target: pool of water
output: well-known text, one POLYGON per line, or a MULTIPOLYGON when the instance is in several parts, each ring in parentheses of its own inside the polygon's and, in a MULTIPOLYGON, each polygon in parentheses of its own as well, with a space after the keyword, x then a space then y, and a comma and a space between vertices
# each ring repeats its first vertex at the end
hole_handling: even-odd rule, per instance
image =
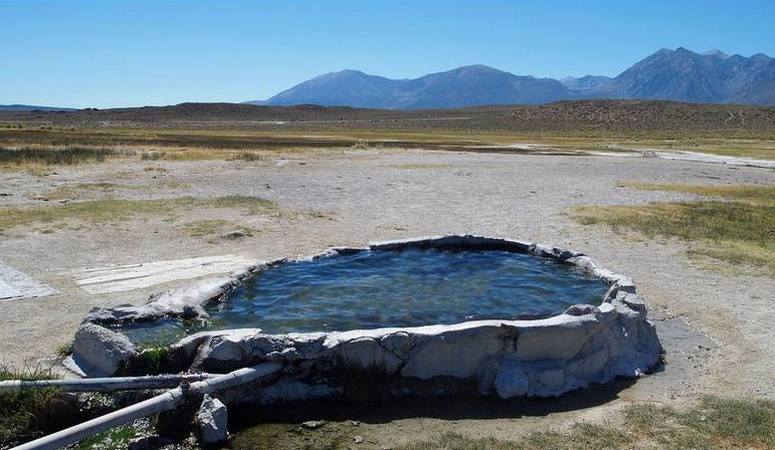
POLYGON ((385 250, 365 251, 314 260, 283 263, 256 274, 233 292, 225 303, 207 308, 212 320, 205 326, 187 326, 178 320, 169 320, 140 325, 127 326, 122 329, 135 343, 168 342, 194 331, 248 327, 258 327, 269 333, 333 331, 387 327, 404 327, 434 324, 448 324, 477 319, 514 319, 541 318, 561 313, 571 305, 582 303, 599 305, 607 286, 601 280, 550 259, 501 251, 449 251, 429 249, 407 249, 400 251, 385 250))

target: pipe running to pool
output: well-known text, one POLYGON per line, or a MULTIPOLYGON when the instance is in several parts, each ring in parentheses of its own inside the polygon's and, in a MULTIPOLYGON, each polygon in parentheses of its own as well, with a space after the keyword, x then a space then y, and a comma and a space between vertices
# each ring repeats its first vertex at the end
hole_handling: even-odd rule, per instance
POLYGON ((68 392, 100 392, 175 388, 181 384, 201 381, 219 376, 214 374, 201 373, 203 374, 176 374, 149 376, 127 377, 87 378, 40 380, 16 380, 0 381, 0 392, 14 392, 26 389, 43 388, 53 387, 68 392))
POLYGON ((74 426, 15 447, 10 450, 54 450, 77 442, 114 427, 126 424, 139 418, 157 414, 175 409, 188 397, 212 393, 255 381, 275 373, 281 369, 282 365, 278 363, 263 363, 255 366, 239 369, 224 375, 217 376, 192 383, 186 387, 182 385, 152 398, 74 426))

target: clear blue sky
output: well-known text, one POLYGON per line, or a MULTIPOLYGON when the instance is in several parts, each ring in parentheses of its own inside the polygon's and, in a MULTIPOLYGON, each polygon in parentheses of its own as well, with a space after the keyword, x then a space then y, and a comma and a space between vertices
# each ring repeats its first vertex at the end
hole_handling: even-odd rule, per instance
POLYGON ((760 52, 775 56, 775 0, 544 1, 333 1, 226 1, 0 0, 0 104, 19 103, 59 106, 100 107, 170 104, 186 101, 242 101, 266 98, 296 83, 322 73, 351 68, 394 78, 409 78, 478 62, 515 73, 558 78, 570 75, 598 74, 616 75, 637 60, 661 48, 685 47, 699 52, 714 48, 747 56, 760 52))

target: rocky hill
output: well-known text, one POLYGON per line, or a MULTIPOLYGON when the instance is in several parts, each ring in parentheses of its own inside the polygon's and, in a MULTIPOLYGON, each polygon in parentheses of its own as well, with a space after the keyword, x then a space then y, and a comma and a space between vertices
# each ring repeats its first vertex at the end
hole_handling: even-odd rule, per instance
POLYGON ((516 75, 482 65, 467 66, 414 79, 390 79, 353 70, 325 74, 299 84, 257 104, 280 105, 315 104, 330 106, 348 106, 364 108, 410 109, 431 108, 452 108, 476 105, 543 104, 563 100, 600 98, 613 99, 648 99, 703 103, 775 105, 775 59, 762 54, 745 57, 738 55, 729 56, 719 50, 701 54, 682 48, 674 50, 663 49, 641 60, 614 78, 592 75, 565 78, 559 81, 553 79, 516 75))

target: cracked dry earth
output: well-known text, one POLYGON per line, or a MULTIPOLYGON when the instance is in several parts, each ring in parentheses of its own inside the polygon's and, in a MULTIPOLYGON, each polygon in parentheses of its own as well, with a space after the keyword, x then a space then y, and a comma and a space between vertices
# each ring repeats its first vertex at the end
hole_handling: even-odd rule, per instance
POLYGON ((239 209, 183 209, 159 218, 138 214, 127 220, 104 224, 72 222, 63 227, 36 224, 6 231, 0 238, 0 261, 57 291, 53 296, 0 301, 0 360, 15 362, 55 357, 56 346, 69 342, 85 313, 92 307, 144 302, 149 294, 192 282, 189 278, 123 291, 90 294, 75 284, 75 274, 86 268, 222 255, 259 260, 316 253, 331 245, 361 246, 370 241, 434 234, 476 234, 516 238, 585 252, 603 267, 632 276, 647 302, 666 351, 666 365, 657 373, 625 385, 498 412, 486 403, 459 413, 435 413, 426 409, 419 415, 397 414, 364 425, 360 431, 376 448, 449 431, 506 438, 537 424, 564 424, 577 418, 599 420, 614 417, 618 408, 631 401, 653 401, 671 404, 689 403, 702 394, 745 395, 775 399, 775 328, 771 326, 775 303, 775 279, 750 268, 736 267, 731 270, 708 270, 708 261, 691 260, 686 254, 689 244, 671 239, 648 240, 614 232, 607 228, 575 224, 566 214, 575 205, 629 204, 690 199, 687 195, 616 187, 620 181, 704 184, 775 184, 772 170, 645 158, 622 158, 603 156, 549 156, 393 150, 389 151, 309 152, 255 162, 239 161, 152 162, 115 160, 96 165, 56 168, 56 173, 42 178, 19 172, 0 172, 0 192, 13 194, 0 197, 2 207, 42 204, 37 198, 65 185, 108 182, 116 185, 108 192, 85 191, 75 194, 78 200, 106 197, 142 199, 171 197, 241 195, 256 196, 276 202, 280 209, 251 214, 239 209), (192 236, 185 224, 205 219, 225 219, 232 226, 249 226, 253 235, 230 240, 215 236, 192 236))

